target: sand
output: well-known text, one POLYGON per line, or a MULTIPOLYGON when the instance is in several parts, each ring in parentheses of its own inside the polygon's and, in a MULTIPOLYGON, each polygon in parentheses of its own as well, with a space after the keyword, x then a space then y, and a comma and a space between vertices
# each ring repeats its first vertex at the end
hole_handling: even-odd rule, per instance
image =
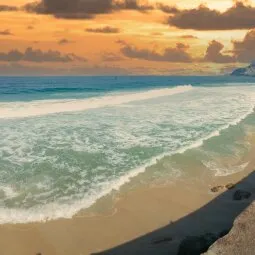
MULTIPOLYGON (((90 209, 80 213, 71 219, 62 219, 43 223, 21 224, 8 224, 0 226, 0 254, 7 255, 85 255, 94 253, 127 255, 132 254, 176 254, 180 242, 185 236, 198 234, 210 231, 220 231, 230 227, 236 216, 249 204, 250 200, 238 204, 232 200, 230 192, 234 192, 223 187, 219 192, 214 193, 210 191, 212 187, 220 185, 224 186, 229 183, 236 183, 251 173, 255 167, 255 161, 252 156, 255 151, 246 156, 251 161, 244 171, 225 177, 214 177, 203 169, 200 174, 201 178, 183 178, 167 185, 151 187, 141 186, 132 191, 119 193, 114 206, 100 213, 100 208, 104 206, 106 199, 101 199, 95 206, 94 211, 98 211, 98 214, 91 215, 90 209)), ((252 183, 248 177, 242 184, 244 188, 252 183)))

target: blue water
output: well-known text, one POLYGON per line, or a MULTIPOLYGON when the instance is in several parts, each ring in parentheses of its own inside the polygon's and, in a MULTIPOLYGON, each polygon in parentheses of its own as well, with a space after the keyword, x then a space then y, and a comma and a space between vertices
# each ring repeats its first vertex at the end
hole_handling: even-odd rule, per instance
POLYGON ((211 77, 209 76, 180 76, 129 76, 117 77, 107 76, 103 77, 99 76, 100 77, 0 77, 0 101, 25 101, 36 100, 53 99, 76 98, 91 97, 100 94, 123 91, 127 91, 169 87, 169 86, 184 85, 190 84, 194 86, 219 86, 237 83, 254 83, 254 78, 244 77, 222 76, 211 77))
POLYGON ((0 223, 37 221, 64 217, 69 218, 82 209, 90 207, 98 199, 114 190, 118 190, 121 186, 146 173, 143 180, 149 183, 164 179, 173 180, 187 173, 184 162, 198 163, 216 175, 225 175, 242 170, 248 162, 242 162, 241 157, 246 153, 250 145, 246 138, 253 130, 254 123, 253 112, 255 101, 255 78, 227 77, 164 77, 148 76, 146 77, 0 77, 0 223), (227 161, 222 161, 223 156, 227 161))

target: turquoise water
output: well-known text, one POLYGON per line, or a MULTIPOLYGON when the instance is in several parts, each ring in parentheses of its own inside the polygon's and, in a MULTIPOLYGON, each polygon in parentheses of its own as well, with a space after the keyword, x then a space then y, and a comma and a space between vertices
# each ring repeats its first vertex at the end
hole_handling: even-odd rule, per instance
POLYGON ((97 199, 117 189, 147 169, 153 180, 163 177, 173 179, 182 174, 181 161, 195 160, 217 175, 226 175, 243 169, 246 163, 232 167, 221 162, 222 156, 230 158, 229 162, 236 162, 249 148, 249 142, 242 139, 253 130, 254 122, 253 111, 255 100, 255 81, 247 78, 215 77, 49 77, 34 78, 29 77, 1 77, 0 82, 0 223, 15 222, 26 222, 60 218, 69 218, 82 209, 90 207, 97 199), (165 158, 172 155, 172 159, 163 164, 165 158), (154 163, 162 167, 153 168, 154 163))

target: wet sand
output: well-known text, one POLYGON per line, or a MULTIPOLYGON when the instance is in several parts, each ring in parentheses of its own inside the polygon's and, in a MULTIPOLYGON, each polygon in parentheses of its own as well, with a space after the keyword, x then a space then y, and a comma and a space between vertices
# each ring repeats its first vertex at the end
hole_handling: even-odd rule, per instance
MULTIPOLYGON (((212 187, 220 185, 224 186, 229 183, 236 183, 252 172, 255 166, 255 161, 252 157, 254 151, 247 155, 251 161, 244 171, 225 177, 214 177, 206 171, 200 175, 204 178, 190 178, 179 180, 174 183, 160 187, 140 187, 131 192, 125 193, 119 196, 113 207, 101 214, 91 216, 89 211, 81 213, 70 219, 62 219, 43 223, 21 224, 12 225, 8 224, 0 226, 0 246, 1 254, 8 255, 33 255, 37 254, 46 255, 84 255, 101 252, 112 248, 164 227, 192 213, 202 207, 225 191, 225 187, 215 193, 211 192, 212 187)), ((228 212, 224 215, 217 215, 217 209, 215 212, 215 220, 212 224, 220 225, 228 218, 228 212)), ((196 233, 197 229, 184 226, 186 234, 196 233)), ((177 237, 183 231, 182 226, 180 226, 175 230, 177 237)), ((97 207, 103 206, 104 198, 96 204, 97 207)), ((201 225, 198 229, 202 231, 209 226, 201 225)), ((158 243, 154 239, 147 244, 158 243)), ((233 211, 233 207, 229 206, 226 210, 233 211)), ((163 241, 167 241, 167 237, 162 237, 163 241)), ((157 239, 161 237, 156 235, 157 239)))

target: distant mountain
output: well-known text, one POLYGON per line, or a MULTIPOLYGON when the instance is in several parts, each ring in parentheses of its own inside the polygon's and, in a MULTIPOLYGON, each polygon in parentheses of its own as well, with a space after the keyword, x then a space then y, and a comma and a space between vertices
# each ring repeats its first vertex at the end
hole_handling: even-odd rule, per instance
POLYGON ((231 75, 236 76, 250 76, 255 77, 255 61, 253 61, 248 67, 240 68, 237 69, 232 72, 231 75))

